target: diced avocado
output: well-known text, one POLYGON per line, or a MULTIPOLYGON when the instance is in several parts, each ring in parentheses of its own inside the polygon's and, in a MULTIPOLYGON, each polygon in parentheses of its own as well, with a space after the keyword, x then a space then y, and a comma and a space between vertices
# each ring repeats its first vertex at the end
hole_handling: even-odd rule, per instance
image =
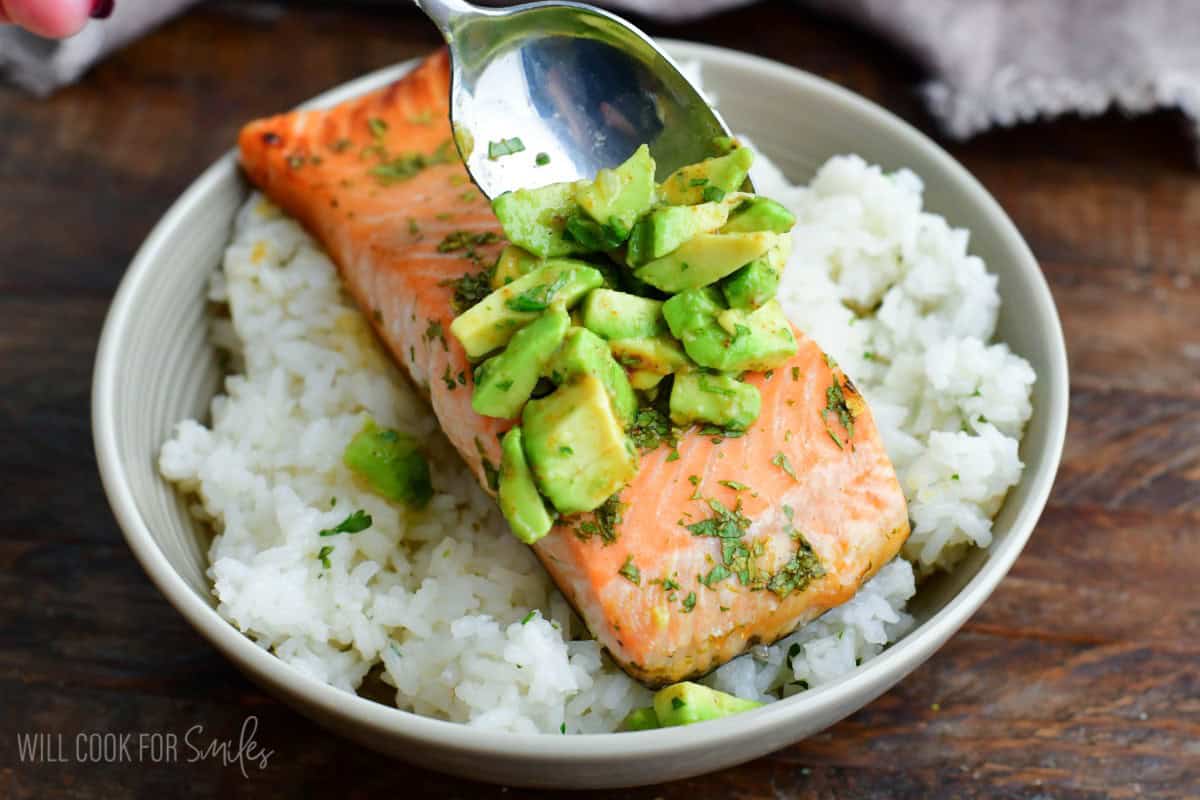
POLYGON ((561 306, 553 306, 538 319, 517 331, 503 352, 485 361, 478 370, 472 400, 472 408, 481 415, 508 419, 517 419, 523 406, 529 399, 541 374, 562 343, 570 323, 569 315, 561 306))
POLYGON ((723 427, 746 429, 758 418, 761 408, 761 398, 758 389, 753 385, 741 382, 726 374, 709 374, 699 371, 676 375, 670 398, 670 413, 672 421, 678 425, 687 425, 696 422, 707 422, 723 427))
POLYGON ((791 327, 775 299, 754 311, 726 308, 720 293, 713 286, 681 292, 664 303, 663 312, 673 335, 682 342, 688 356, 700 365, 725 372, 739 372, 747 370, 768 370, 781 365, 796 353, 797 346, 791 327))
POLYGON ((637 472, 636 458, 601 380, 595 376, 585 374, 576 377, 544 398, 532 400, 526 404, 522 418, 525 452, 538 488, 560 513, 567 514, 593 510, 628 483, 637 472))
POLYGON ((795 216, 785 207, 776 201, 760 196, 754 196, 744 200, 730 213, 728 221, 721 230, 722 233, 751 232, 763 231, 783 234, 787 232, 795 225, 795 216))
POLYGON ((522 429, 518 426, 509 430, 501 441, 501 462, 499 474, 498 497, 500 508, 515 536, 525 544, 533 544, 547 534, 553 525, 553 520, 538 492, 524 455, 522 429))
POLYGON ((629 238, 626 261, 629 266, 636 268, 670 253, 698 234, 713 232, 725 225, 729 211, 728 203, 710 202, 691 206, 666 206, 655 209, 636 223, 629 238))
POLYGON ((593 181, 576 184, 575 200, 593 221, 614 231, 623 231, 621 242, 627 236, 635 221, 649 210, 655 199, 655 189, 654 178, 656 166, 647 146, 643 144, 621 165, 613 169, 601 169, 593 181))
POLYGON ((547 369, 553 382, 559 384, 568 382, 582 374, 590 374, 599 378, 607 390, 614 409, 623 426, 629 426, 636 412, 637 401, 625 372, 613 357, 606 342, 591 331, 577 327, 569 330, 560 348, 548 365, 547 369))
POLYGON ((608 251, 620 247, 629 236, 630 229, 617 221, 611 224, 598 223, 582 214, 574 214, 567 219, 565 228, 567 237, 580 245, 582 249, 592 252, 608 251))
POLYGON ((698 234, 667 255, 650 262, 634 272, 636 277, 665 292, 674 293, 714 283, 761 256, 777 244, 779 235, 759 232, 731 234, 698 234))
POLYGON ((628 378, 630 385, 636 390, 646 392, 653 392, 666 375, 645 370, 636 370, 629 373, 628 378))
POLYGON ((685 725, 729 716, 760 707, 763 703, 743 699, 691 682, 682 682, 661 689, 654 696, 654 708, 657 719, 662 727, 685 725))
POLYGON ((592 291, 585 297, 581 306, 583 326, 605 339, 623 339, 658 335, 666 331, 666 325, 661 313, 661 301, 621 292, 601 288, 592 291))
POLYGON ((510 245, 505 247, 498 258, 492 273, 491 284, 492 289, 497 289, 514 281, 518 278, 542 266, 544 262, 542 259, 515 245, 510 245))
POLYGON ((753 159, 752 150, 738 147, 725 155, 683 167, 670 175, 658 188, 659 200, 670 205, 693 205, 714 198, 713 194, 739 191, 745 182, 753 159))
POLYGON ((780 272, 772 264, 769 255, 753 261, 735 272, 723 281, 721 286, 725 299, 731 308, 751 310, 759 308, 775 296, 780 282, 780 272))
POLYGON ((563 259, 550 261, 543 266, 492 292, 477 304, 453 320, 450 329, 471 359, 478 359, 506 344, 516 331, 536 318, 554 303, 570 308, 589 291, 602 285, 603 277, 599 271, 581 262, 563 259))
POLYGON ((653 706, 638 708, 629 712, 618 728, 619 731, 635 731, 656 729, 661 727, 653 706))
POLYGON ((608 345, 617 362, 632 372, 650 372, 660 375, 665 375, 692 368, 692 363, 680 343, 670 336, 664 334, 657 336, 615 340, 609 341, 608 345))
POLYGON ((522 189, 503 193, 492 202, 493 210, 500 222, 509 241, 541 258, 548 258, 586 252, 586 248, 564 236, 567 219, 579 211, 575 199, 576 183, 557 183, 534 189, 522 189))
POLYGON ((378 428, 373 420, 368 420, 365 426, 349 443, 343 452, 343 463, 369 485, 373 491, 386 499, 416 508, 424 507, 432 496, 433 491, 428 464, 419 447, 417 440, 406 434, 394 430, 378 428))

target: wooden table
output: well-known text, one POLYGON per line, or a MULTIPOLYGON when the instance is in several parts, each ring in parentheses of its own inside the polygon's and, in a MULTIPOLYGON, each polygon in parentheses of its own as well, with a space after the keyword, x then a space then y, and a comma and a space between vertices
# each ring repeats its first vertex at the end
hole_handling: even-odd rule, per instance
MULTIPOLYGON (((357 11, 245 4, 197 10, 130 48, 48 102, 0 88, 0 625, 0 795, 7 797, 340 796, 453 797, 522 795, 394 763, 328 733, 281 706, 243 678, 166 603, 132 558, 110 514, 95 472, 88 417, 91 363, 103 315, 126 264, 147 231, 194 175, 230 145, 241 121, 282 109, 337 83, 436 46, 434 30, 408 9, 357 11), (236 766, 197 764, 20 764, 17 733, 61 733, 69 755, 79 731, 183 731, 203 724, 206 736, 235 740, 248 713, 259 717, 258 742, 276 751, 267 769, 244 778, 236 766)), ((946 647, 890 693, 827 732, 757 762, 691 781, 618 793, 631 798, 784 797, 1200 797, 1200 176, 1181 116, 1162 113, 1139 119, 1068 120, 987 134, 966 144, 944 143, 999 199, 1038 253, 1063 317, 1072 364, 1072 423, 1059 482, 1033 541, 994 596, 946 647)), ((653 32, 746 50, 811 70, 876 100, 936 137, 915 90, 922 71, 884 43, 842 24, 779 4, 769 4, 681 27, 650 26, 653 32)))

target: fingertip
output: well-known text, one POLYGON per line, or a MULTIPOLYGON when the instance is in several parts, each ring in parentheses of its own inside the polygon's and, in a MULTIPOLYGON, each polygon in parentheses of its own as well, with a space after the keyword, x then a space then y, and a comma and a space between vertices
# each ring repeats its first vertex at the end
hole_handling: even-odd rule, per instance
POLYGON ((73 35, 81 30, 88 20, 91 9, 91 0, 0 0, 0 15, 6 15, 8 20, 38 35, 50 38, 65 38, 73 35))

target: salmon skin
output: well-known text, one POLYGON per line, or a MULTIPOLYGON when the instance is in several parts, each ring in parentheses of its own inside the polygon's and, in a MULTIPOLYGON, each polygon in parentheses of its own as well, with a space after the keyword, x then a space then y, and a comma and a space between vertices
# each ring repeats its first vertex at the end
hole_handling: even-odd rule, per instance
MULTIPOLYGON (((742 436, 729 436, 693 428, 643 453, 637 477, 601 512, 563 518, 533 549, 590 630, 626 673, 652 688, 703 675, 758 643, 770 643, 853 596, 859 587, 895 556, 910 531, 905 500, 869 409, 853 385, 813 341, 797 331, 798 354, 784 367, 747 377, 762 393, 762 414, 742 436)), ((484 487, 494 494, 500 454, 498 438, 513 422, 479 416, 471 409, 472 365, 449 332, 456 300, 477 290, 503 244, 502 233, 487 201, 470 183, 453 149, 448 118, 449 75, 447 54, 441 50, 391 86, 327 110, 299 111, 250 123, 241 132, 239 146, 245 172, 272 200, 303 223, 323 244, 339 268, 347 286, 394 356, 427 395, 442 428, 484 487)))

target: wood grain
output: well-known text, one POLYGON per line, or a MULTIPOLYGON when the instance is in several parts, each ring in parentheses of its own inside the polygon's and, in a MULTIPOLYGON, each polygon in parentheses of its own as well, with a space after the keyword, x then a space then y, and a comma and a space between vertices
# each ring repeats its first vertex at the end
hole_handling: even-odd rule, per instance
MULTIPOLYGON (((282 12, 275 4, 236 3, 198 10, 141 41, 47 102, 0 88, 0 486, 0 797, 29 797, 514 797, 523 793, 427 772, 378 757, 299 718, 243 679, 169 607, 132 559, 109 512, 95 472, 88 421, 91 362, 104 312, 127 261, 155 220, 202 168, 230 146, 240 121, 279 110, 363 72, 426 52, 438 43, 432 29, 403 4, 367 11, 307 3, 282 12), (80 731, 184 731, 198 723, 208 736, 235 739, 247 714, 259 717, 258 741, 276 751, 267 769, 244 778, 235 765, 20 764, 15 734, 28 731, 61 732, 68 742, 80 731)), ((1004 205, 1041 259, 1064 321, 1073 372, 1072 418, 1063 468, 1045 517, 1011 574, 960 634, 898 687, 833 729, 754 763, 678 784, 587 796, 642 798, 1200 797, 1200 176, 1179 114, 1163 112, 1142 118, 1067 119, 986 134, 966 144, 943 142, 1004 205)), ((784 3, 768 3, 692 25, 651 28, 655 33, 742 49, 809 69, 876 100, 936 137, 939 133, 917 98, 920 68, 876 38, 784 3)))

